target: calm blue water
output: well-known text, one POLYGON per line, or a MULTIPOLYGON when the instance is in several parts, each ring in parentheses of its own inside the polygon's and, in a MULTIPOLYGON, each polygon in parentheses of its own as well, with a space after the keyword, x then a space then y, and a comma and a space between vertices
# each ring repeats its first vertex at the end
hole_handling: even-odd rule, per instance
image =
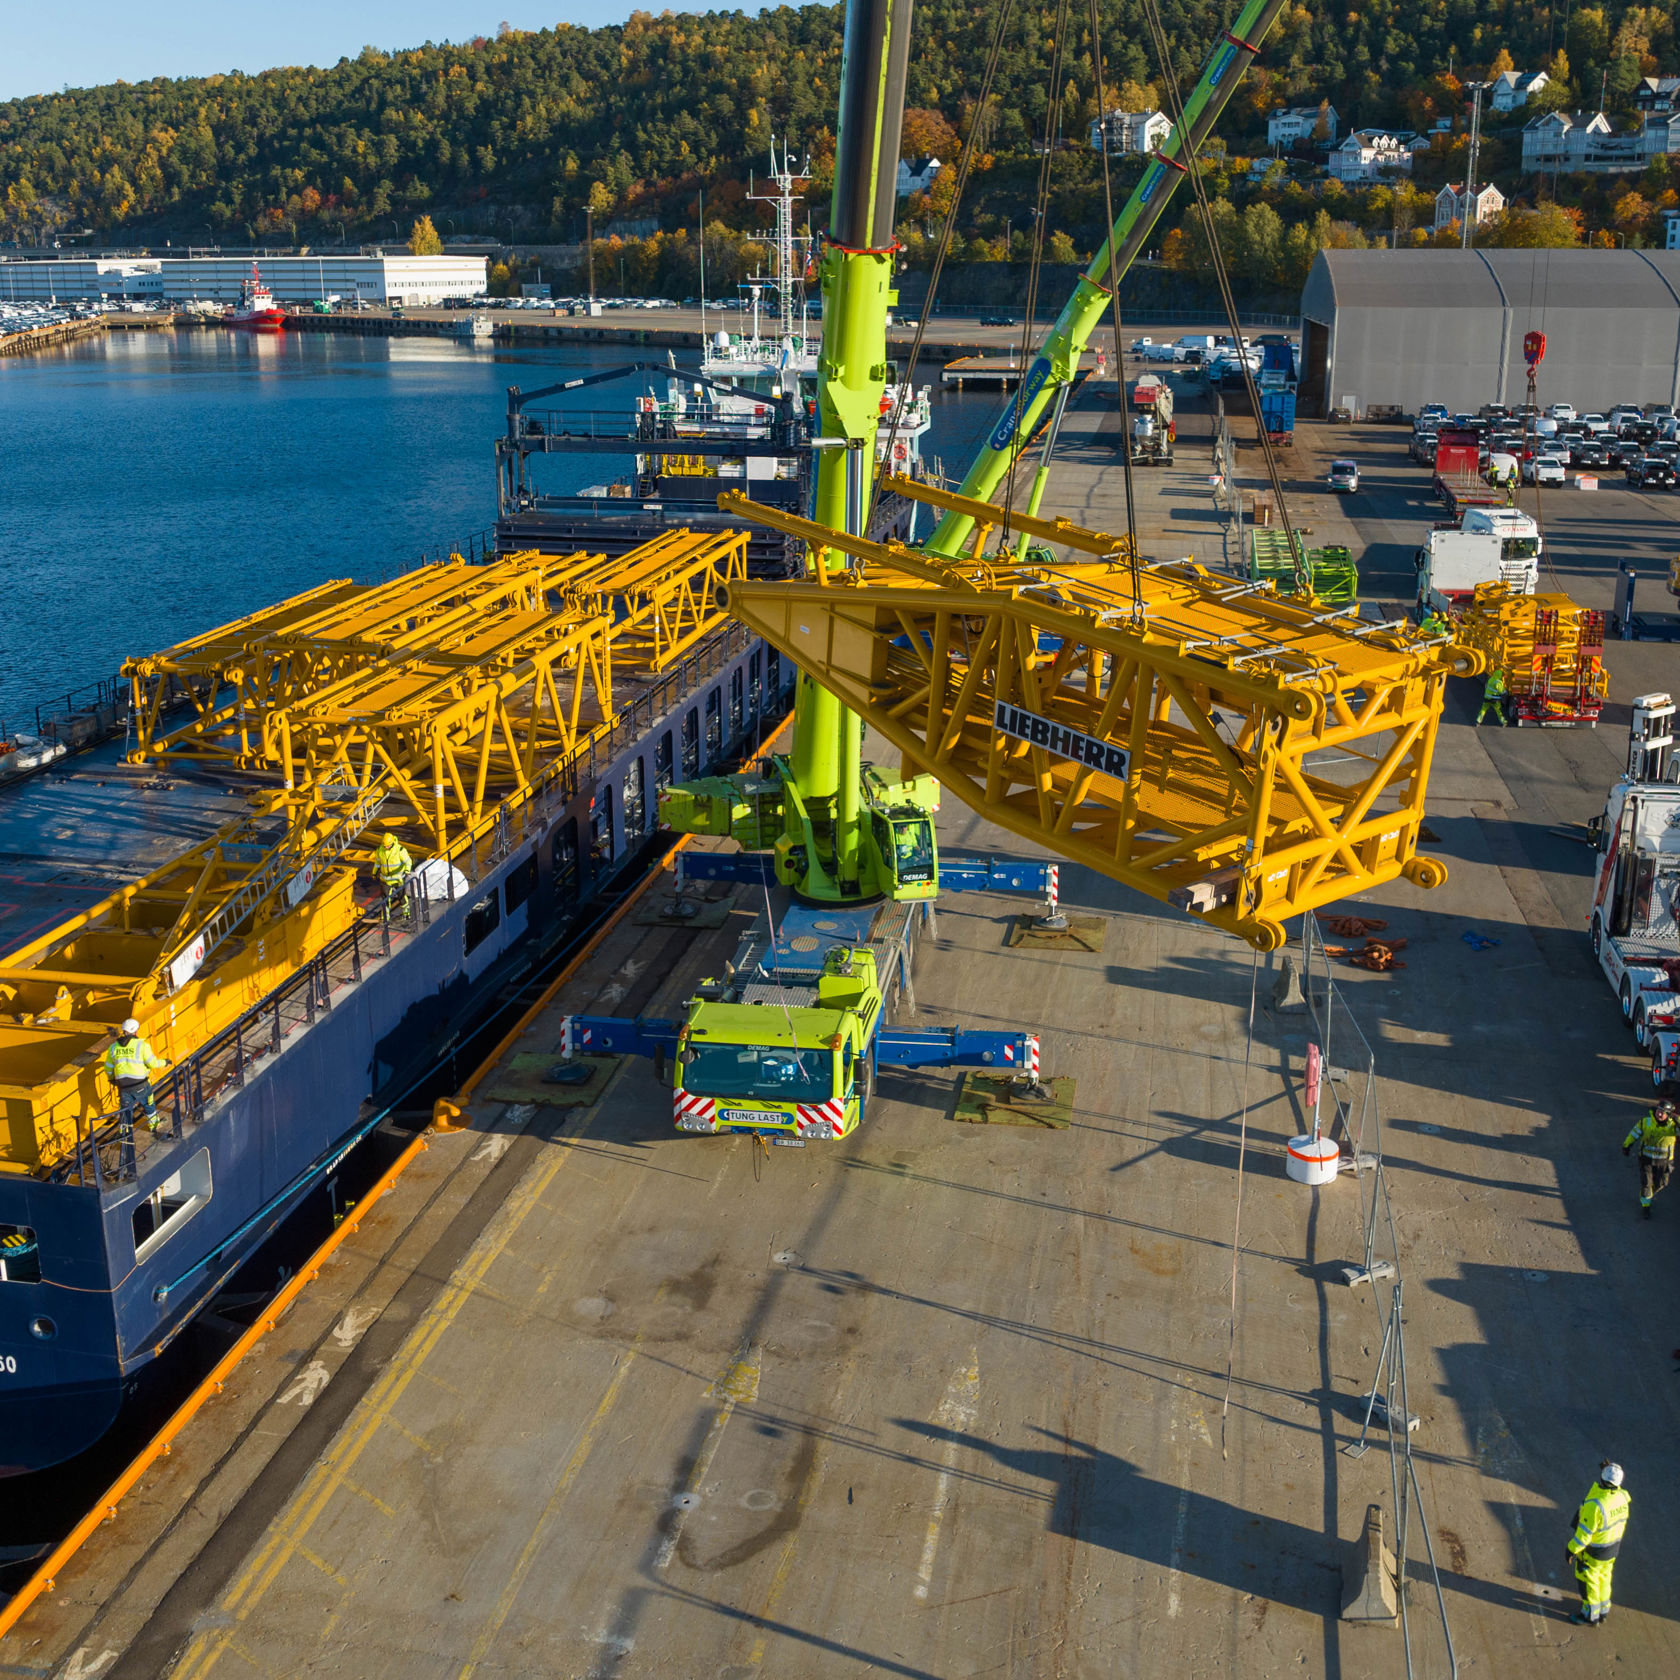
MULTIPOLYGON (((33 704, 115 671, 125 657, 171 645, 330 578, 378 578, 489 527, 494 517, 493 439, 504 428, 507 385, 531 390, 561 378, 655 355, 628 347, 559 351, 493 350, 435 340, 189 331, 108 334, 46 356, 0 361, 0 548, 8 584, 0 620, 0 721, 26 723, 33 704)), ((936 389, 935 424, 923 451, 959 472, 995 417, 1001 398, 972 393, 942 398, 936 389)), ((567 463, 550 456, 538 477, 543 489, 572 489, 613 476, 618 464, 601 456, 567 463)), ((636 388, 628 382, 572 400, 586 407, 627 407, 636 388)))

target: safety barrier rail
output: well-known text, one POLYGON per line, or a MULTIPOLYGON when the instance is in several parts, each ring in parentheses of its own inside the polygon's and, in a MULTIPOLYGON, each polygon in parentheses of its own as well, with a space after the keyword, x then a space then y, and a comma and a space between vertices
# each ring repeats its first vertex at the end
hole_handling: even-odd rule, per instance
POLYGON ((83 684, 57 698, 19 707, 0 721, 0 742, 12 741, 17 734, 26 732, 72 749, 119 728, 126 718, 130 686, 120 673, 83 684))

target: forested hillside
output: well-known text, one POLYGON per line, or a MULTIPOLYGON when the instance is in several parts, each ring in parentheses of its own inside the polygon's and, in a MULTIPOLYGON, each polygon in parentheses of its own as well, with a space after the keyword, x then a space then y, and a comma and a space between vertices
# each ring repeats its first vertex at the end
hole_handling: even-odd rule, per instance
MULTIPOLYGON (((772 135, 810 151, 819 195, 831 155, 842 10, 816 4, 759 14, 634 15, 626 25, 590 30, 566 26, 387 54, 373 49, 331 66, 73 89, 0 104, 0 235, 22 241, 86 228, 107 239, 327 242, 405 235, 415 215, 429 212, 442 234, 490 233, 527 240, 575 240, 592 205, 598 229, 616 219, 655 219, 667 233, 694 226, 697 192, 706 190, 708 221, 749 228, 760 214, 741 201, 772 135)), ((1674 70, 1671 9, 1588 7, 1561 14, 1486 0, 1371 0, 1354 10, 1290 6, 1220 130, 1232 156, 1265 154, 1265 114, 1278 104, 1333 103, 1344 124, 1454 122, 1419 173, 1442 180, 1462 155, 1463 98, 1458 76, 1503 62, 1554 69, 1557 100, 1626 100, 1641 73, 1674 70)), ((1058 10, 1016 0, 993 107, 977 114, 973 101, 997 0, 920 0, 910 98, 917 111, 906 146, 956 143, 980 119, 986 166, 960 219, 978 257, 1018 246, 1037 168, 1031 148, 1047 127, 1047 71, 1058 10)), ((1070 4, 1068 82, 1054 125, 1069 147, 1057 169, 1051 226, 1080 251, 1101 236, 1098 175, 1083 141, 1096 104, 1087 6, 1070 4)), ((1107 87, 1147 95, 1162 79, 1146 48, 1139 0, 1100 0, 1107 87)), ((1259 195, 1288 228, 1329 219, 1371 232, 1372 215, 1300 189, 1286 205, 1282 176, 1251 186, 1222 183, 1243 215, 1259 195)), ((1160 0, 1185 89, 1234 8, 1198 0, 1160 0)), ((912 241, 940 207, 916 204, 908 221, 912 241)), ((1490 159, 1506 163, 1495 131, 1490 159)))

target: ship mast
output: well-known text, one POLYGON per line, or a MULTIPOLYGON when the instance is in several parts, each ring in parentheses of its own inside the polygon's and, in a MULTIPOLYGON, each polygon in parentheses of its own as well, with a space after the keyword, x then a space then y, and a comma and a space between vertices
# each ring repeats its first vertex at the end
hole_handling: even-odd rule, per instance
MULTIPOLYGON (((784 351, 790 347, 794 334, 794 294, 798 267, 794 226, 795 190, 809 181, 809 171, 797 168, 790 146, 784 141, 779 164, 773 139, 770 146, 770 180, 776 190, 772 193, 749 193, 749 201, 772 204, 775 211, 775 277, 779 322, 779 340, 784 351)), ((756 304, 757 294, 755 289, 755 338, 757 334, 756 304)))

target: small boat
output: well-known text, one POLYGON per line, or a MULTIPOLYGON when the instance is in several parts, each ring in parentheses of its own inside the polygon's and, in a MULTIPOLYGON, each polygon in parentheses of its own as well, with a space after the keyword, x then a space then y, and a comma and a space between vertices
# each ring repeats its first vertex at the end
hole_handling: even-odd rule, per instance
POLYGON ((285 313, 277 304, 273 295, 262 281, 257 263, 253 262, 250 279, 243 284, 239 302, 229 308, 223 318, 224 323, 232 327, 256 330, 282 330, 285 322, 285 313))
POLYGON ((476 312, 454 323, 451 329, 453 337, 465 340, 490 339, 494 334, 494 325, 492 317, 486 313, 476 312))

